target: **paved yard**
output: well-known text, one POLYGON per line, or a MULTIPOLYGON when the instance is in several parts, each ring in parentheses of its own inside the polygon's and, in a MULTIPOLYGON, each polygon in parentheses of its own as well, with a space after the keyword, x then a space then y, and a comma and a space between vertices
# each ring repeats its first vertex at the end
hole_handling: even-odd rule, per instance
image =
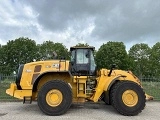
POLYGON ((86 104, 73 104, 67 113, 63 115, 59 116, 48 116, 42 113, 39 109, 36 102, 35 102, 31 104, 23 104, 20 102, 0 102, 0 120, 43 120, 86 120, 126 120, 130 119, 139 120, 156 120, 160 119, 160 102, 158 102, 150 101, 146 103, 146 107, 139 115, 130 117, 121 115, 115 111, 112 107, 112 106, 105 105, 104 103, 95 104, 91 103, 86 104))

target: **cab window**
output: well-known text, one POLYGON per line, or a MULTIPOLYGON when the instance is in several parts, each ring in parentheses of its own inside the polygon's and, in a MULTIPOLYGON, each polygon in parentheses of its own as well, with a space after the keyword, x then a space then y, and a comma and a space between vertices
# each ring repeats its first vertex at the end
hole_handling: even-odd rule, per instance
POLYGON ((88 50, 84 49, 78 49, 77 52, 77 59, 76 63, 79 64, 87 64, 89 62, 89 58, 87 54, 88 54, 88 50))

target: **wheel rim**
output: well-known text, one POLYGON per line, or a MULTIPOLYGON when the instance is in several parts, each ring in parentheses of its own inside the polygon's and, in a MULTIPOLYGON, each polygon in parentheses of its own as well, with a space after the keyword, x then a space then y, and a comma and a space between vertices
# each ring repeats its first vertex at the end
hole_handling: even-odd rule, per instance
POLYGON ((131 107, 135 106, 138 102, 138 96, 136 92, 132 90, 127 90, 123 93, 122 98, 123 102, 126 106, 131 107))
POLYGON ((51 90, 47 93, 46 98, 46 100, 47 104, 53 107, 55 107, 61 104, 63 97, 62 93, 58 90, 56 89, 52 89, 54 90, 51 90))

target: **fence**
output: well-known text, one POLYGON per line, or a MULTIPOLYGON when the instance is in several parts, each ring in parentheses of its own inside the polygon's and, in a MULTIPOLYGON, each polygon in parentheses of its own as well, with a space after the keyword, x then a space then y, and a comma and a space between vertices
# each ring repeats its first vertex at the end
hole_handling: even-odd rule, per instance
POLYGON ((144 90, 146 93, 154 97, 154 100, 160 100, 160 77, 144 77, 140 79, 144 90))
MULTIPOLYGON (((145 92, 148 94, 153 96, 154 98, 154 100, 160 100, 160 78, 154 77, 143 77, 142 79, 141 77, 141 82, 145 92)), ((14 75, 0 75, 0 101, 12 101, 16 100, 16 99, 10 96, 5 93, 6 89, 10 87, 10 83, 15 82, 16 76, 14 75)))
POLYGON ((16 78, 16 75, 1 75, 0 73, 0 101, 11 101, 16 100, 16 99, 6 94, 6 89, 8 89, 9 88, 11 83, 14 82, 15 82, 16 78))

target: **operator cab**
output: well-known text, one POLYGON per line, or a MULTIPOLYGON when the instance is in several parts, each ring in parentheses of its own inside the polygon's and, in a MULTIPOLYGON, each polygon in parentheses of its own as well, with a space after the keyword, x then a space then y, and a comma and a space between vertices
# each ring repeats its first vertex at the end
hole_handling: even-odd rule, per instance
POLYGON ((71 56, 71 61, 70 66, 71 64, 70 68, 72 75, 90 76, 91 76, 95 75, 96 71, 96 65, 94 59, 93 53, 94 51, 94 47, 72 47, 70 48, 71 56))

